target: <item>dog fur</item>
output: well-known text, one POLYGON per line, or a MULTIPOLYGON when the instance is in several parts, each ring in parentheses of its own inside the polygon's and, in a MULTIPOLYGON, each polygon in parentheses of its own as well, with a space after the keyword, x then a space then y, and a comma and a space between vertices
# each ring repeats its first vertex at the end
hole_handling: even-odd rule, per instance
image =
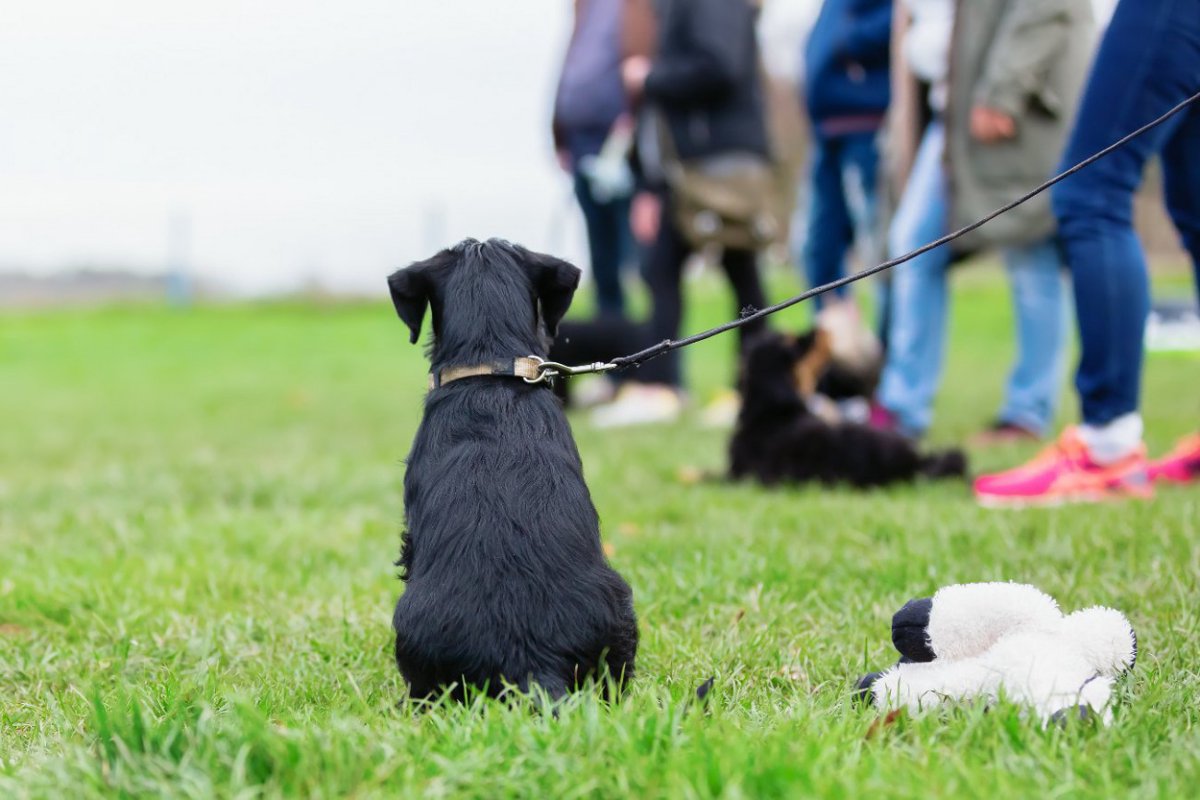
MULTIPOLYGON (((809 401, 829 372, 830 349, 826 333, 819 329, 797 337, 766 331, 748 345, 741 367, 739 382, 743 403, 729 448, 730 465, 729 474, 732 479, 752 478, 766 485, 815 481, 828 485, 842 483, 862 489, 925 477, 963 477, 966 472, 966 457, 957 449, 922 456, 910 441, 896 433, 849 422, 829 422, 810 412, 809 401)), ((837 379, 842 382, 850 379, 841 373, 837 379)))
MULTIPOLYGON (((536 685, 554 698, 580 686, 589 678, 610 679, 618 688, 633 675, 638 633, 630 587, 607 562, 601 547, 598 517, 583 477, 580 458, 560 402, 545 384, 531 385, 519 378, 487 375, 463 379, 430 390, 407 464, 404 487, 406 525, 399 564, 406 586, 394 612, 395 658, 413 698, 429 698, 447 689, 461 701, 469 684, 497 697, 511 685, 524 692, 536 685)), ((388 277, 395 309, 417 343, 426 308, 431 308, 433 336, 429 353, 432 369, 497 362, 530 355, 546 356, 548 344, 578 285, 580 271, 566 262, 501 241, 466 241, 388 277)))

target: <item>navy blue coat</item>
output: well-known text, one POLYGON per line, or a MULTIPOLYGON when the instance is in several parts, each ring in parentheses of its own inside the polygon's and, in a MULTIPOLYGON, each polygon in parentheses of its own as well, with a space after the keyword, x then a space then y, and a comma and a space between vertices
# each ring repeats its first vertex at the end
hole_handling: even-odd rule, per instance
POLYGON ((880 122, 889 102, 889 65, 893 0, 825 0, 805 48, 805 88, 808 111, 819 132, 822 123, 838 117, 878 117, 880 122))

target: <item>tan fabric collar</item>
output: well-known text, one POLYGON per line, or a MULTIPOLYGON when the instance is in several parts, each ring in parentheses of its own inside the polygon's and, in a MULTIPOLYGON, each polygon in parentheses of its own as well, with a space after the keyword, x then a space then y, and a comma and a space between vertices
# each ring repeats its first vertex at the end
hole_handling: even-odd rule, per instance
POLYGON ((429 387, 432 390, 464 378, 479 376, 505 376, 522 378, 534 383, 541 375, 539 367, 541 360, 531 357, 520 357, 514 359, 477 365, 448 367, 430 374, 429 387))

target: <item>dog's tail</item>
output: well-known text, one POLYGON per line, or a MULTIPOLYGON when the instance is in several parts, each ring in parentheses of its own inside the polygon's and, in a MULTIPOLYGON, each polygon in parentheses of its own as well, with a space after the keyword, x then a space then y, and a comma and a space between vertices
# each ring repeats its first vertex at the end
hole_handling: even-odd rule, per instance
POLYGON ((930 479, 955 478, 966 478, 968 470, 968 464, 966 454, 961 449, 948 449, 941 451, 936 451, 925 454, 920 457, 918 469, 919 474, 930 479))

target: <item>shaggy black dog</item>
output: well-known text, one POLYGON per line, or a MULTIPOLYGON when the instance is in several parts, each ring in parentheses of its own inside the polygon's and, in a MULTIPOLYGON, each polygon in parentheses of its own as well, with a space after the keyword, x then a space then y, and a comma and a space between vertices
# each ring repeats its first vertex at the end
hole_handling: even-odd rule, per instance
POLYGON ((501 241, 467 241, 388 277, 393 303, 416 344, 427 305, 432 311, 431 371, 441 384, 430 390, 407 464, 404 494, 406 525, 399 564, 407 586, 394 611, 396 661, 413 697, 426 698, 448 688, 461 700, 467 683, 497 696, 510 684, 525 692, 534 684, 556 698, 592 677, 612 679, 618 687, 632 677, 638 634, 630 587, 606 561, 600 541, 598 518, 583 477, 581 461, 560 403, 546 384, 531 384, 511 375, 478 374, 446 382, 456 368, 512 366, 514 358, 546 355, 549 341, 577 289, 579 270, 565 262, 501 241))
POLYGON ((731 479, 753 478, 767 485, 813 481, 829 484, 845 483, 855 487, 870 487, 911 480, 919 475, 929 477, 965 476, 967 463, 961 451, 953 450, 922 456, 908 440, 896 433, 849 422, 828 422, 810 411, 809 402, 829 368, 829 347, 825 332, 818 330, 796 338, 769 331, 750 342, 742 363, 739 383, 743 403, 729 449, 731 479))

